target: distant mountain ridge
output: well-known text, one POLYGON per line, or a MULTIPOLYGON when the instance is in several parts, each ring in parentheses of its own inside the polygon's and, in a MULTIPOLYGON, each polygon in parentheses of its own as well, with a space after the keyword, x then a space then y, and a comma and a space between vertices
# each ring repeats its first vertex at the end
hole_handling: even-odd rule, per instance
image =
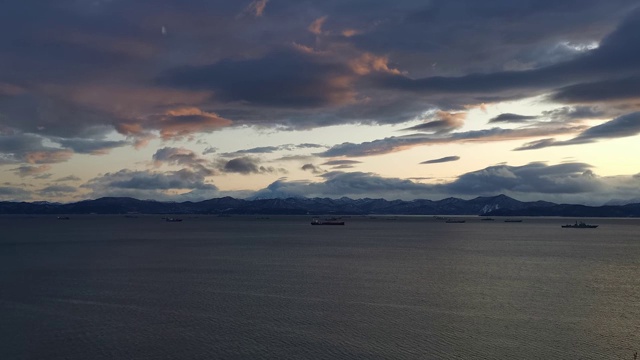
POLYGON ((359 215, 381 214, 396 215, 471 215, 494 216, 559 216, 582 217, 640 217, 640 203, 616 206, 612 205, 595 207, 582 205, 558 204, 542 201, 522 202, 505 195, 498 195, 491 197, 479 197, 468 200, 456 198, 448 198, 436 201, 421 199, 411 201, 375 199, 352 199, 344 197, 339 199, 321 198, 281 198, 246 200, 229 197, 218 198, 197 202, 163 202, 122 197, 108 197, 65 204, 41 202, 0 202, 0 214, 129 214, 133 213, 146 214, 220 214, 249 215, 253 214, 266 215, 321 215, 326 214, 359 215))

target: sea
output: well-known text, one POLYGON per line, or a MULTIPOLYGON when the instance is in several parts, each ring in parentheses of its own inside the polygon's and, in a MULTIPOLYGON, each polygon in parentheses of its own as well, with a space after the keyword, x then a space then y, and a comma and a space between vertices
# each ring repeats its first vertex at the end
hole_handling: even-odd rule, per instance
POLYGON ((487 222, 478 217, 465 217, 466 223, 448 223, 430 216, 344 216, 345 226, 311 226, 309 216, 182 216, 183 222, 165 222, 160 215, 119 216, 115 215, 71 215, 67 221, 52 216, 0 215, 0 359, 357 359, 633 359, 640 346, 640 219, 579 219, 600 226, 595 229, 567 229, 560 226, 577 220, 566 218, 523 218, 521 223, 506 223, 501 217, 487 222))

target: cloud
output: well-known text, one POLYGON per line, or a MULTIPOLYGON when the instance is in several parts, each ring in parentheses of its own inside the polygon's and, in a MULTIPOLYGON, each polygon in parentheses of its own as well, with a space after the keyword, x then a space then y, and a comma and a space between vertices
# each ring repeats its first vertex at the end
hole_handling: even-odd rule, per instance
POLYGON ((67 150, 58 150, 60 151, 52 150, 47 151, 38 151, 28 152, 24 155, 24 159, 27 163, 32 164, 46 164, 64 162, 68 160, 72 157, 73 153, 67 150))
POLYGON ((472 142, 490 142, 541 137, 551 135, 573 134, 585 129, 583 126, 567 126, 552 124, 539 124, 535 127, 515 129, 492 128, 484 130, 476 130, 438 135, 418 134, 390 137, 357 144, 348 142, 336 145, 325 151, 316 155, 323 157, 338 157, 342 156, 359 157, 378 155, 401 151, 418 146, 424 146, 428 145, 472 142))
POLYGON ((603 186, 594 176, 588 164, 582 163, 567 163, 555 165, 550 165, 540 162, 535 162, 521 166, 515 166, 499 165, 464 174, 451 183, 446 185, 447 189, 453 192, 461 194, 472 194, 477 195, 510 192, 516 193, 561 194, 571 194, 593 192, 599 191, 603 186))
POLYGON ((195 90, 212 90, 221 100, 245 102, 247 106, 268 106, 294 108, 309 108, 345 104, 353 101, 355 94, 351 86, 355 76, 349 67, 322 55, 297 50, 293 48, 285 48, 268 54, 262 58, 237 60, 227 59, 207 66, 174 68, 158 78, 159 84, 195 90))
POLYGON ((77 188, 70 186, 56 185, 52 185, 54 186, 49 186, 39 190, 38 192, 41 196, 52 197, 63 197, 77 192, 77 188))
POLYGON ((206 180, 206 173, 188 169, 183 169, 176 171, 161 172, 155 171, 139 171, 124 169, 117 172, 107 173, 94 178, 80 187, 91 192, 87 195, 91 198, 97 198, 106 196, 129 197, 140 199, 151 199, 161 201, 200 201, 217 197, 230 196, 241 198, 249 196, 251 192, 245 191, 221 191, 213 184, 206 180))
POLYGON ((327 19, 327 16, 322 16, 313 21, 309 26, 308 29, 310 32, 316 35, 321 35, 322 33, 322 27, 327 19))
POLYGON ((350 169, 355 167, 355 165, 363 163, 360 161, 343 159, 341 160, 332 160, 322 163, 322 165, 330 166, 334 170, 339 170, 350 169))
POLYGON ((215 153, 219 150, 218 148, 209 146, 203 151, 202 155, 206 155, 215 153))
POLYGON ((634 100, 640 100, 640 73, 639 75, 616 79, 611 79, 593 82, 576 84, 560 88, 551 96, 551 100, 564 103, 582 103, 605 102, 616 102, 634 100))
POLYGON ((397 123, 413 120, 429 109, 456 110, 474 102, 527 97, 563 87, 637 73, 634 33, 637 16, 628 10, 636 4, 630 0, 563 2, 559 6, 547 0, 531 5, 498 0, 489 5, 468 0, 455 2, 403 0, 392 6, 379 2, 327 1, 311 3, 277 2, 264 17, 267 0, 257 0, 240 4, 235 2, 159 0, 153 3, 114 1, 91 4, 83 2, 26 4, 13 1, 3 8, 4 20, 0 26, 0 67, 13 70, 1 79, 0 124, 24 132, 69 139, 96 138, 115 130, 138 139, 158 130, 166 141, 228 126, 276 124, 301 129, 345 123, 397 123), (166 112, 180 107, 198 108, 201 116, 185 127, 186 118, 175 119, 166 112), (629 14, 626 22, 606 36, 620 21, 623 14, 629 14), (313 31, 323 36, 311 36, 307 30, 314 21, 313 31), (39 15, 45 12, 52 21, 44 23, 39 15), (172 30, 162 35, 161 28, 172 30), (298 44, 283 49, 283 44, 298 44))
POLYGON ((9 186, 0 186, 0 200, 5 201, 22 201, 31 199, 31 192, 22 188, 15 187, 9 186))
POLYGON ((602 40, 599 47, 566 61, 538 68, 518 71, 502 71, 483 73, 472 73, 459 76, 433 76, 414 79, 403 75, 379 75, 380 86, 435 96, 445 93, 458 95, 463 104, 488 102, 487 94, 491 94, 492 101, 510 99, 514 93, 518 97, 524 97, 517 92, 525 92, 530 96, 541 93, 548 89, 602 80, 612 77, 630 76, 640 72, 640 50, 636 33, 640 33, 640 11, 634 11, 611 33, 602 40))
MULTIPOLYGON (((214 113, 209 113, 193 107, 183 107, 168 110, 161 114, 152 115, 148 117, 151 121, 148 126, 158 129, 162 138, 166 140, 171 139, 179 139, 197 133, 208 133, 231 125, 232 121, 221 117, 214 113)), ((142 133, 141 129, 121 127, 125 124, 120 126, 120 132, 126 135, 132 134, 137 135, 142 133)))
POLYGON ((221 172, 228 173, 236 173, 245 175, 254 174, 264 174, 282 172, 286 173, 286 169, 277 169, 273 167, 267 167, 260 165, 260 160, 254 157, 245 156, 247 157, 243 157, 232 159, 227 161, 223 160, 218 160, 218 168, 221 172))
POLYGON ((608 114, 605 110, 596 106, 564 106, 553 110, 543 111, 540 117, 552 119, 552 121, 567 122, 574 122, 575 120, 598 119, 606 118, 608 114))
POLYGON ((42 165, 38 166, 21 166, 17 168, 11 169, 15 174, 21 177, 34 176, 41 175, 51 169, 51 165, 42 165))
POLYGON ((322 175, 324 182, 310 182, 296 181, 290 182, 283 180, 279 180, 271 184, 266 188, 257 192, 254 196, 259 197, 285 197, 294 196, 317 197, 348 197, 359 198, 369 196, 393 197, 404 198, 408 196, 427 196, 428 186, 418 184, 408 180, 393 178, 383 178, 370 173, 356 172, 347 173, 343 172, 330 172, 322 175))
POLYGON ((71 175, 64 177, 54 180, 56 182, 62 182, 81 181, 82 179, 74 175, 71 175))
POLYGON ((589 140, 608 139, 634 136, 640 133, 640 112, 636 112, 630 114, 624 115, 602 124, 589 128, 576 137, 575 140, 589 140))
POLYGON ((321 174, 327 172, 312 164, 304 164, 301 169, 305 171, 308 171, 312 173, 313 174, 321 174))
POLYGON ((431 121, 404 129, 405 130, 439 133, 444 133, 452 131, 463 126, 467 115, 466 113, 450 113, 443 111, 438 111, 433 116, 427 117, 431 121))
POLYGON ((12 134, 0 134, 0 154, 4 155, 1 162, 6 163, 48 164, 67 161, 74 153, 70 150, 56 148, 44 145, 46 138, 32 134, 10 133, 12 134))
POLYGON ((96 140, 90 139, 58 139, 58 143, 65 148, 71 149, 74 153, 84 154, 103 155, 108 153, 111 149, 128 145, 131 145, 131 142, 127 141, 96 140))
POLYGON ((553 138, 544 138, 546 139, 541 139, 525 143, 521 146, 514 149, 514 151, 518 151, 531 150, 540 149, 552 146, 569 145, 573 145, 567 142, 561 142, 557 141, 553 138))
POLYGON ((157 150, 152 157, 153 161, 158 165, 164 163, 172 165, 181 165, 191 167, 195 167, 202 166, 208 162, 204 159, 200 158, 197 154, 190 150, 182 148, 166 147, 157 150))
POLYGON ((441 158, 424 161, 419 164, 434 164, 441 163, 458 161, 461 158, 458 156, 446 156, 448 157, 443 157, 441 158))
POLYGON ((128 190, 144 190, 155 191, 160 190, 164 191, 171 190, 217 190, 217 186, 205 182, 206 173, 184 169, 176 171, 161 172, 149 171, 133 171, 124 169, 113 173, 108 173, 90 180, 81 187, 90 189, 95 193, 113 193, 107 190, 113 189, 128 190))
POLYGON ((350 165, 354 165, 362 163, 361 161, 352 160, 348 160, 344 159, 346 160, 332 160, 322 163, 322 165, 333 166, 350 165))
POLYGON ((572 139, 564 141, 559 141, 552 138, 542 139, 527 143, 515 149, 516 151, 540 149, 555 146, 564 146, 591 143, 605 139, 612 139, 633 136, 640 134, 640 112, 635 112, 629 114, 623 115, 602 124, 591 127, 582 132, 577 136, 572 139))
POLYGON ((581 203, 599 205, 613 199, 624 199, 637 198, 640 194, 640 185, 638 176, 600 177, 593 172, 590 165, 583 163, 566 163, 551 165, 541 162, 534 162, 521 166, 497 165, 463 174, 451 181, 432 184, 420 183, 404 179, 382 177, 376 174, 359 172, 331 172, 323 174, 320 182, 277 180, 254 195, 262 198, 299 196, 340 198, 344 196, 354 198, 373 197, 377 198, 410 200, 415 199, 431 199, 436 200, 449 197, 469 198, 479 196, 494 196, 502 193, 524 201, 544 200, 559 203, 581 203))
POLYGON ((240 156, 246 154, 267 154, 276 152, 281 151, 292 151, 296 150, 305 149, 326 148, 322 145, 307 143, 302 144, 287 144, 275 146, 271 146, 257 147, 248 149, 238 150, 233 152, 221 154, 221 156, 227 157, 231 157, 240 156))
POLYGON ((256 17, 261 17, 263 14, 267 4, 268 0, 253 0, 238 16, 238 17, 242 17, 250 15, 256 17))
POLYGON ((537 116, 529 116, 510 113, 503 113, 489 120, 489 123, 493 123, 506 122, 516 123, 525 122, 530 120, 534 120, 538 118, 537 116))

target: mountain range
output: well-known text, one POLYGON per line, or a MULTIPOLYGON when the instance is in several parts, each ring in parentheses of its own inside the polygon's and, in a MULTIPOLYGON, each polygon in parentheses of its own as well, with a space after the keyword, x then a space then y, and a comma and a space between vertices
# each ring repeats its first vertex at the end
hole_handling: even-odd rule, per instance
POLYGON ((197 202, 163 202, 122 197, 107 197, 64 204, 43 202, 0 202, 0 214, 187 214, 250 215, 254 214, 267 215, 364 215, 375 214, 398 215, 470 215, 493 216, 554 216, 577 217, 640 217, 640 203, 624 205, 591 206, 553 203, 544 201, 522 202, 505 195, 499 195, 490 197, 479 197, 468 200, 456 198, 448 198, 436 201, 421 199, 411 201, 375 199, 352 199, 344 197, 339 199, 321 198, 286 198, 245 200, 228 197, 218 198, 197 202))

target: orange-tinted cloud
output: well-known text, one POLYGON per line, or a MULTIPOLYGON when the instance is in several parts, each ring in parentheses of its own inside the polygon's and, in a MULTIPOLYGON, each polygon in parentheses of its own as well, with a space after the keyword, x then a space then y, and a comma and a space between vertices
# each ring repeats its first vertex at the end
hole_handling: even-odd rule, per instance
POLYGON ((270 0, 254 0, 236 17, 240 18, 249 15, 257 17, 261 17, 264 13, 267 3, 270 0))
POLYGON ((26 153, 24 156, 25 162, 32 164, 44 164, 64 162, 68 160, 73 156, 73 152, 69 150, 61 150, 57 151, 38 151, 26 153))
POLYGON ((383 73, 399 75, 400 71, 396 69, 389 67, 389 59, 384 56, 378 56, 371 53, 364 53, 353 60, 349 61, 349 65, 354 72, 359 75, 365 75, 369 74, 373 72, 379 72, 383 73))
POLYGON ((221 117, 214 113, 206 112, 194 107, 184 107, 168 110, 163 114, 150 116, 149 119, 152 121, 144 125, 159 130, 161 138, 165 140, 176 138, 180 138, 197 133, 204 132, 211 132, 231 125, 232 121, 221 117))
POLYGON ((0 95, 6 95, 13 96, 21 94, 22 94, 26 91, 22 87, 12 84, 8 83, 0 82, 0 95))
POLYGON ((308 28, 308 30, 312 33, 317 35, 321 35, 322 33, 322 28, 327 18, 327 16, 323 16, 323 17, 318 18, 311 23, 308 28))

